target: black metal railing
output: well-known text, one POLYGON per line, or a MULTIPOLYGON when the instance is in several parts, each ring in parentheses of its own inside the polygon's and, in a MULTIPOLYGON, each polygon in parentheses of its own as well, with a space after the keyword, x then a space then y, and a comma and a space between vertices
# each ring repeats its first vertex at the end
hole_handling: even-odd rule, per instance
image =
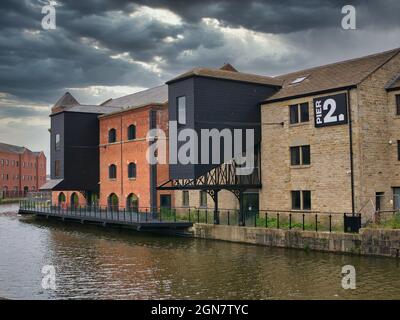
POLYGON ((123 207, 111 206, 104 207, 96 205, 89 206, 79 206, 53 205, 48 202, 41 202, 25 200, 20 202, 20 208, 28 212, 53 214, 61 216, 85 217, 108 221, 119 221, 143 223, 146 222, 184 222, 214 224, 218 220, 220 225, 237 226, 291 230, 296 230, 320 232, 357 232, 361 226, 361 215, 356 215, 358 220, 357 228, 349 228, 346 224, 346 214, 333 212, 299 211, 265 210, 242 212, 237 209, 219 209, 216 213, 213 208, 199 207, 193 207, 155 208, 143 207, 127 209, 123 207))
POLYGON ((83 218, 98 220, 106 222, 114 221, 117 222, 143 223, 188 222, 188 220, 183 219, 177 215, 177 209, 161 208, 142 208, 144 207, 127 209, 114 206, 99 206, 95 205, 91 206, 87 205, 87 206, 74 205, 70 206, 64 205, 53 205, 47 202, 30 201, 25 200, 20 202, 20 210, 27 212, 52 215, 63 217, 83 218))

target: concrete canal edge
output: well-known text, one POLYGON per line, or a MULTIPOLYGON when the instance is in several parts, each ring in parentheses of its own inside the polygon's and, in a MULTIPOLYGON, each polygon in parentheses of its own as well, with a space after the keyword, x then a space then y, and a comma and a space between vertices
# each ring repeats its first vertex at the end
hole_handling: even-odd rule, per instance
POLYGON ((354 254, 358 255, 379 256, 399 258, 400 242, 400 230, 376 229, 361 229, 359 234, 342 233, 332 232, 322 232, 295 230, 288 230, 264 228, 246 227, 204 224, 196 223, 190 230, 195 238, 218 240, 267 246, 272 247, 291 248, 329 252, 354 254))

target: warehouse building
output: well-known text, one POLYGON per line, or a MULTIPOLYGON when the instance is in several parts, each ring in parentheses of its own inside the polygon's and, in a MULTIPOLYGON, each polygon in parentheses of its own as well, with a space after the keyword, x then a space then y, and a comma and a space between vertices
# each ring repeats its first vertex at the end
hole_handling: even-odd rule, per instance
POLYGON ((262 177, 263 185, 260 191, 260 207, 267 209, 327 211, 334 212, 360 212, 371 214, 377 210, 390 210, 399 208, 400 182, 400 49, 283 75, 275 78, 282 81, 282 89, 264 100, 261 104, 262 122, 284 122, 283 126, 263 126, 262 143, 262 177))
POLYGON ((33 191, 37 191, 42 185, 46 183, 46 157, 43 152, 34 152, 25 147, 16 146, 4 143, 0 143, 0 197, 22 197, 28 192, 33 191))
POLYGON ((344 213, 353 211, 371 214, 377 210, 387 210, 400 207, 400 177, 398 171, 400 156, 400 57, 400 48, 390 51, 273 77, 242 73, 228 64, 219 69, 195 68, 169 81, 165 85, 109 101, 97 106, 82 106, 73 97, 67 96, 57 103, 52 113, 52 150, 59 146, 58 152, 52 153, 52 180, 47 187, 58 192, 52 200, 58 202, 61 191, 66 202, 72 197, 71 192, 80 194, 83 201, 90 202, 88 195, 98 195, 97 204, 127 208, 183 207, 210 208, 215 211, 214 222, 219 223, 218 209, 239 209, 243 212, 257 212, 261 210, 312 211, 344 213), (231 159, 217 163, 173 163, 162 165, 149 165, 145 158, 145 150, 150 144, 145 138, 146 132, 154 127, 166 131, 169 144, 169 121, 177 122, 178 133, 188 128, 198 133, 203 129, 252 129, 254 133, 255 169, 249 176, 237 176, 236 171, 238 153, 231 159), (88 134, 85 142, 72 138, 88 134), (79 157, 79 169, 74 163, 79 157))

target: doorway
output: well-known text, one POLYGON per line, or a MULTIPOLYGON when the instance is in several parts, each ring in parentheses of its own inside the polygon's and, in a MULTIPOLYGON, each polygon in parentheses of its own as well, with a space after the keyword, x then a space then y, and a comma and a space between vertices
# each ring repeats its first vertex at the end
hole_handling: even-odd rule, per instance
POLYGON ((241 211, 242 211, 246 226, 247 225, 254 225, 259 212, 259 194, 254 192, 245 192, 243 195, 241 207, 241 211))
POLYGON ((172 203, 171 199, 171 195, 160 195, 160 207, 163 209, 171 209, 171 203, 172 203))
POLYGON ((376 192, 375 209, 376 212, 380 212, 382 210, 382 206, 383 200, 384 192, 376 192))

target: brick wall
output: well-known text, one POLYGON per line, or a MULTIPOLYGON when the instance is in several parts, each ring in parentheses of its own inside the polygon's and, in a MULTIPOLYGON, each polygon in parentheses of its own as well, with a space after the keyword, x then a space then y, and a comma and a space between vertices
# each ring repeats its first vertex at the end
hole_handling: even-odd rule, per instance
POLYGON ((5 190, 14 192, 32 191, 38 190, 46 181, 46 157, 42 152, 38 155, 28 150, 27 150, 21 154, 15 153, 6 153, 4 152, 0 153, 0 190, 5 190))
POLYGON ((56 191, 52 192, 52 204, 55 205, 61 205, 61 203, 59 201, 59 197, 61 193, 63 193, 65 197, 65 201, 63 205, 65 205, 69 207, 71 206, 71 199, 73 194, 75 193, 78 197, 78 203, 75 205, 80 206, 86 206, 87 204, 87 202, 84 196, 78 191, 56 191))
MULTIPOLYGON (((168 112, 167 105, 158 107, 148 106, 100 118, 100 206, 106 206, 110 194, 115 193, 119 200, 119 207, 125 208, 128 196, 132 193, 138 197, 140 208, 150 208, 150 166, 146 158, 146 154, 149 144, 146 140, 146 136, 150 126, 150 110, 157 110, 157 127, 161 127, 165 132, 168 128, 168 112), (128 178, 128 164, 132 162, 136 164, 137 175, 136 178, 128 178), (128 127, 132 124, 136 126, 136 139, 128 142, 128 127), (108 144, 108 131, 113 128, 116 129, 117 136, 116 143, 108 144), (113 180, 109 179, 109 166, 114 163, 117 167, 117 178, 113 180)), ((168 165, 158 165, 157 170, 158 179, 157 186, 169 179, 168 165)), ((161 193, 157 194, 157 206, 159 206, 159 197, 161 193)), ((161 194, 172 194, 172 192, 166 191, 161 194)))

